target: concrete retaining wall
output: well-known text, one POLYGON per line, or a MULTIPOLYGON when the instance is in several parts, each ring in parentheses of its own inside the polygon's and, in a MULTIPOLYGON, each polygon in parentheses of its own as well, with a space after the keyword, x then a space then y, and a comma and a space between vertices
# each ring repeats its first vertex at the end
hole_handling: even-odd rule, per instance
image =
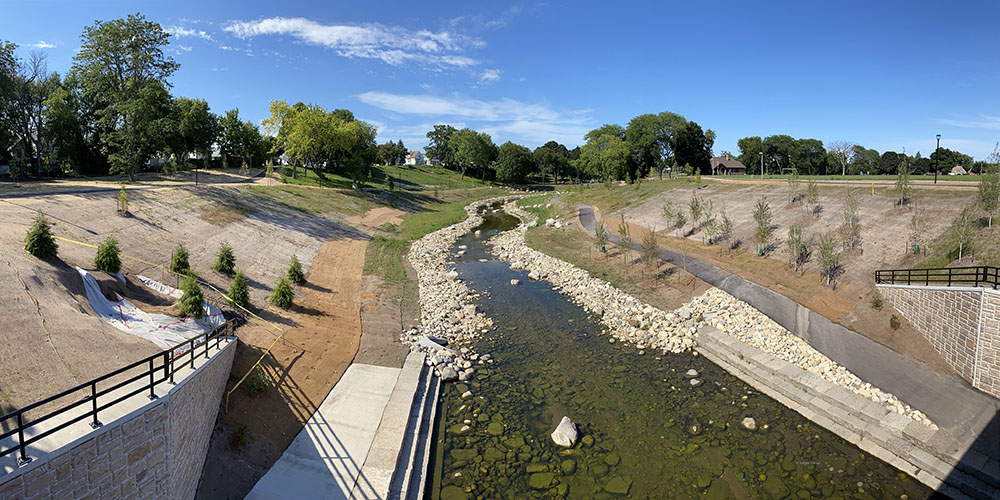
POLYGON ((878 285, 880 292, 932 345, 962 376, 976 387, 1000 398, 1000 293, 988 289, 978 288, 896 285, 878 285))
POLYGON ((152 498, 189 499, 194 498, 215 420, 236 351, 236 339, 225 340, 220 349, 210 351, 210 358, 197 360, 197 368, 189 373, 174 386, 165 385, 158 399, 149 401, 144 393, 132 397, 139 402, 134 410, 85 434, 62 447, 34 459, 26 465, 0 478, 0 500, 47 498, 152 498))

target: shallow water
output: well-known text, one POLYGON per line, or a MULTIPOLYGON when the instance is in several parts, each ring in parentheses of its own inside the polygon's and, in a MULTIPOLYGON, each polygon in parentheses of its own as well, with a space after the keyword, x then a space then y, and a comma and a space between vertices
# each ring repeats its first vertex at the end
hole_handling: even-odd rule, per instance
POLYGON ((467 245, 466 254, 455 259, 460 278, 473 290, 482 294, 476 305, 494 320, 495 331, 473 347, 476 352, 493 354, 496 364, 480 366, 473 380, 443 385, 433 499, 481 498, 733 498, 927 498, 933 493, 920 483, 758 392, 702 357, 688 354, 662 356, 648 352, 638 356, 636 348, 608 341, 599 322, 552 288, 549 282, 529 280, 525 271, 514 271, 485 252, 483 242, 497 231, 515 227, 517 218, 492 211, 486 214, 481 237, 466 235, 455 245, 467 245), (565 414, 578 423, 581 439, 571 450, 557 447, 548 436, 565 414), (739 423, 747 416, 756 420, 757 430, 749 431, 739 423), (686 374, 690 368, 698 371, 696 386, 686 374), (509 285, 511 279, 522 280, 518 286, 509 285), (461 432, 467 420, 470 430, 461 432), (474 396, 461 398, 467 390, 474 396))

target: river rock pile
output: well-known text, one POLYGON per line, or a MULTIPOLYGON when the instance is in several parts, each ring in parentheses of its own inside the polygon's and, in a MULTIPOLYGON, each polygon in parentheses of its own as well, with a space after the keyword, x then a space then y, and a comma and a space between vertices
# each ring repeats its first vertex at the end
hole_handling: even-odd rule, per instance
POLYGON ((504 207, 505 211, 520 218, 524 222, 516 229, 500 234, 491 240, 492 251, 497 257, 510 263, 513 269, 527 269, 531 279, 548 281, 554 284, 559 291, 586 310, 600 317, 611 336, 620 341, 635 345, 639 349, 658 349, 664 352, 679 353, 690 349, 695 345, 696 323, 693 315, 668 313, 648 305, 604 281, 573 265, 532 249, 526 245, 523 236, 530 223, 535 221, 535 216, 517 207, 515 202, 509 202, 504 207))
POLYGON ((845 388, 877 403, 892 411, 936 428, 926 415, 904 403, 892 394, 883 391, 862 380, 759 311, 718 288, 712 288, 680 308, 703 318, 706 323, 736 338, 745 343, 793 364, 830 382, 845 388))
POLYGON ((492 320, 477 310, 475 304, 468 303, 476 297, 459 278, 450 257, 449 250, 460 237, 482 223, 483 219, 478 213, 479 207, 509 198, 501 197, 473 203, 466 207, 467 218, 461 222, 428 234, 413 243, 408 254, 408 259, 417 274, 421 309, 421 326, 403 333, 401 341, 412 349, 428 353, 427 363, 435 368, 444 381, 467 380, 475 370, 473 365, 491 362, 488 355, 481 357, 463 347, 459 353, 450 349, 436 348, 434 344, 420 339, 430 336, 442 339, 450 345, 466 343, 493 327, 492 320))

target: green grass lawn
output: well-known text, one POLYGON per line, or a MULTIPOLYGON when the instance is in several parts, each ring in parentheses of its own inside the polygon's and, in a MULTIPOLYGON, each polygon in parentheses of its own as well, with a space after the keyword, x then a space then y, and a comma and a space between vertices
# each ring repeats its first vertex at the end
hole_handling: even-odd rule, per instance
MULTIPOLYGON (((597 206, 604 214, 643 202, 665 191, 673 189, 695 189, 698 185, 693 177, 675 178, 671 179, 655 180, 641 183, 622 186, 615 184, 608 188, 602 184, 578 185, 568 188, 572 193, 562 196, 561 200, 570 203, 583 203, 597 206)), ((715 182, 706 176, 702 178, 702 183, 715 182)), ((723 186, 716 183, 716 187, 723 186)))
MULTIPOLYGON (((807 180, 842 180, 865 181, 895 181, 898 177, 894 174, 887 175, 800 175, 799 178, 803 182, 807 180)), ((733 175, 729 176, 715 176, 722 179, 743 179, 748 180, 752 179, 781 180, 788 179, 792 175, 768 175, 763 177, 759 175, 752 176, 748 175, 733 175)), ((960 176, 938 175, 938 181, 955 181, 978 182, 980 176, 972 176, 970 175, 960 176)), ((932 173, 931 175, 911 175, 910 180, 934 181, 935 177, 932 173)), ((711 178, 706 175, 705 179, 711 178)))
MULTIPOLYGON (((460 173, 440 167, 424 165, 415 165, 411 166, 372 166, 370 179, 364 184, 372 186, 387 188, 386 172, 390 174, 395 181, 402 181, 394 189, 419 191, 446 190, 477 187, 485 185, 480 180, 468 177, 462 178, 460 173)), ((290 174, 290 167, 275 167, 275 171, 280 175, 281 182, 289 184, 318 187, 333 188, 351 188, 353 183, 352 179, 338 173, 325 173, 321 179, 312 169, 298 168, 296 177, 292 178, 290 174)))
POLYGON ((376 206, 356 191, 333 189, 329 190, 305 189, 291 185, 284 185, 276 181, 273 186, 252 185, 247 188, 256 195, 264 196, 278 203, 306 213, 321 215, 333 213, 348 215, 359 215, 376 206))

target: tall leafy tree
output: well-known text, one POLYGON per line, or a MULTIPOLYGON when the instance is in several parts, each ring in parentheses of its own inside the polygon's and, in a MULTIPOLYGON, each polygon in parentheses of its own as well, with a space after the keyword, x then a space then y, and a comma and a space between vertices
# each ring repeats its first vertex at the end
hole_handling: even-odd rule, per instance
POLYGON ((755 174, 761 174, 761 154, 763 150, 763 139, 759 136, 752 136, 739 139, 737 143, 740 153, 738 160, 747 167, 748 173, 755 174))
POLYGON ((495 146, 490 136, 482 131, 478 133, 467 128, 454 132, 451 136, 448 147, 454 151, 454 161, 459 167, 463 179, 468 168, 482 170, 486 169, 493 158, 495 146))
POLYGON ((106 22, 98 21, 84 29, 81 46, 75 57, 72 72, 77 73, 84 95, 98 103, 97 122, 105 131, 101 136, 103 146, 108 150, 112 171, 133 177, 138 168, 156 151, 163 133, 161 120, 165 118, 169 110, 168 79, 178 67, 177 63, 163 52, 169 41, 169 34, 157 23, 147 20, 140 14, 130 15, 126 18, 106 22))
POLYGON ((962 166, 967 170, 971 169, 973 162, 971 157, 962 153, 945 148, 939 148, 930 155, 931 168, 935 171, 946 173, 950 172, 955 166, 962 166))
POLYGON ((425 147, 426 155, 430 158, 437 159, 446 166, 452 166, 456 161, 454 148, 451 139, 457 129, 450 125, 434 125, 433 130, 427 132, 426 137, 430 140, 429 145, 425 147))
MULTIPOLYGON (((662 112, 658 114, 645 114, 637 116, 630 121, 625 130, 625 137, 632 149, 633 164, 635 172, 629 172, 633 178, 642 177, 654 169, 662 173, 662 169, 674 162, 674 147, 680 131, 687 123, 685 117, 669 112, 662 112)), ((714 143, 714 132, 711 139, 714 143)))
POLYGON ((605 126, 600 129, 596 129, 587 134, 588 140, 581 148, 581 153, 577 163, 579 169, 589 175, 600 179, 609 187, 612 180, 623 180, 627 177, 630 149, 628 145, 615 130, 605 126), (604 134, 594 134, 601 130, 606 130, 604 134))
POLYGON ((513 184, 523 183, 524 180, 529 173, 534 170, 534 161, 531 150, 523 146, 508 141, 499 147, 496 169, 496 177, 499 182, 513 184))
POLYGON ((212 144, 216 142, 219 131, 218 117, 211 112, 207 102, 202 99, 195 99, 179 97, 173 100, 172 108, 174 132, 171 137, 170 148, 175 155, 178 163, 187 163, 190 153, 196 153, 205 158, 210 157, 212 144))
POLYGON ((6 88, 6 97, 0 100, 0 125, 10 131, 24 153, 25 158, 36 168, 39 175, 43 174, 43 132, 44 116, 49 96, 59 85, 59 76, 48 72, 44 54, 32 52, 27 60, 15 59, 13 69, 0 70, 8 73, 6 77, 2 77, 5 82, 0 84, 6 88))
POLYGON ((878 174, 885 175, 897 173, 900 164, 904 156, 893 151, 886 151, 881 155, 878 165, 878 174))
POLYGON ((675 134, 673 142, 673 149, 675 160, 681 164, 689 164, 698 171, 706 174, 710 173, 711 167, 712 148, 714 141, 714 132, 704 131, 698 123, 688 121, 675 134))
POLYGON ((569 167, 570 157, 570 152, 565 146, 555 141, 550 141, 535 149, 533 153, 534 158, 534 162, 543 178, 549 174, 553 175, 554 182, 558 182, 560 172, 566 172, 569 167))

